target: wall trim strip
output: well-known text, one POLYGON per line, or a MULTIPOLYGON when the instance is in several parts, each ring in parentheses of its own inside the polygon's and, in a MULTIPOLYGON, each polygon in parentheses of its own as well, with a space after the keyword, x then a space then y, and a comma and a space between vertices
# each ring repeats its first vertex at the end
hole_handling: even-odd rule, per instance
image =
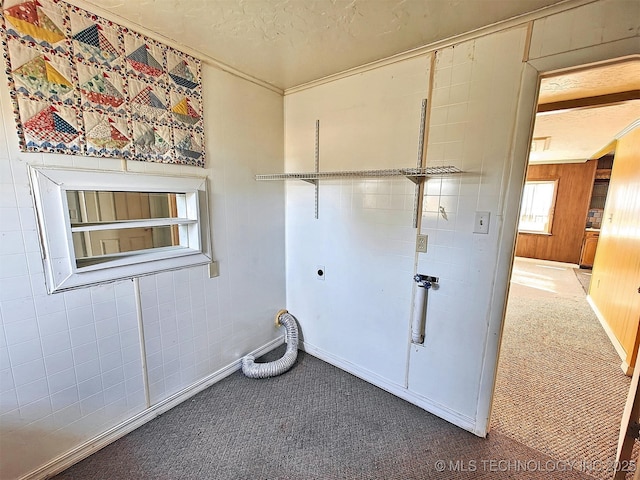
MULTIPOLYGON (((19 480, 32 480, 52 477, 134 430, 214 384, 239 370, 241 366, 241 358, 233 362, 156 404, 69 451, 59 456, 50 462, 24 476, 19 480)), ((250 353, 252 356, 258 357, 270 351, 284 343, 284 335, 268 342, 250 353)))
POLYGON ((138 325, 139 338, 142 369, 142 373, 144 388, 146 408, 151 408, 151 403, 149 387, 147 359, 143 315, 142 303, 140 290, 139 277, 134 277, 132 280, 134 289, 134 293, 136 304, 136 310, 138 325))

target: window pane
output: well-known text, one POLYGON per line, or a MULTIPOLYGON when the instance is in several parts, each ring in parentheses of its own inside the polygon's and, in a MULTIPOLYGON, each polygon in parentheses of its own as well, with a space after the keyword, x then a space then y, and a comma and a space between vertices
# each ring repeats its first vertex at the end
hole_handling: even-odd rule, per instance
POLYGON ((183 210, 186 203, 186 195, 173 193, 138 192, 96 191, 84 190, 78 191, 68 190, 67 199, 70 219, 73 225, 102 222, 107 222, 164 218, 178 218, 178 212, 183 210))
POLYGON ((556 181, 546 181, 544 182, 526 182, 524 187, 520 218, 519 226, 519 230, 524 231, 546 233, 550 233, 555 189, 556 181))
POLYGON ((115 255, 132 252, 147 251, 151 249, 184 245, 188 245, 187 233, 188 229, 177 226, 160 226, 158 227, 117 229, 109 230, 100 230, 84 232, 76 232, 72 234, 77 267, 85 266, 104 262, 110 260, 109 255, 115 255))
POLYGON ((211 263, 207 187, 207 177, 154 175, 129 172, 31 167, 27 168, 33 185, 33 194, 43 252, 43 263, 48 294, 75 288, 192 266, 211 263))

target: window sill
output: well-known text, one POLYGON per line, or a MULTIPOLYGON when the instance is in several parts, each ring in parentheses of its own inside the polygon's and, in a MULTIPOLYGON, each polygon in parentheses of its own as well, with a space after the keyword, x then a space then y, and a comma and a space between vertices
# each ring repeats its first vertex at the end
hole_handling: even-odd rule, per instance
POLYGON ((548 236, 552 236, 552 233, 544 232, 523 231, 522 231, 518 231, 518 234, 531 235, 537 235, 548 236))

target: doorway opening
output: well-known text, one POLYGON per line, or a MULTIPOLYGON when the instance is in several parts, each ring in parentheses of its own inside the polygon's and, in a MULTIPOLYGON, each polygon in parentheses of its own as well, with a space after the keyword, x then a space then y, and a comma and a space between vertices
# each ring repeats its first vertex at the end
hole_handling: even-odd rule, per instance
POLYGON ((594 464, 615 460, 616 445, 630 380, 620 366, 621 356, 588 300, 590 276, 597 250, 598 235, 606 214, 603 184, 610 179, 612 168, 606 168, 616 145, 616 137, 640 116, 640 102, 636 85, 640 62, 635 59, 577 68, 542 76, 526 180, 523 191, 519 227, 503 330, 490 428, 561 461, 594 464))

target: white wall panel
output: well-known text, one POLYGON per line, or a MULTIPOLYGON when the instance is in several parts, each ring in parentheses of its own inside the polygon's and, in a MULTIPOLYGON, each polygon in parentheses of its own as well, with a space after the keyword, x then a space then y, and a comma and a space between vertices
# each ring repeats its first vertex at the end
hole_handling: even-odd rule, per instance
POLYGON ((637 37, 640 33, 640 28, 637 20, 640 16, 640 4, 634 0, 602 0, 596 2, 543 18, 535 21, 532 34, 529 58, 534 59, 629 38, 637 37))
MULTIPOLYGON (((320 181, 319 191, 319 220, 314 218, 314 187, 303 182, 287 182, 287 305, 300 321, 303 339, 308 346, 322 350, 396 384, 403 385, 406 367, 415 241, 413 218, 414 184, 403 178, 320 181), (325 280, 317 280, 316 271, 319 264, 326 268, 325 280)), ((286 146, 286 171, 312 171, 314 166, 314 132, 316 119, 320 119, 320 170, 353 170, 373 168, 415 167, 418 153, 418 138, 422 98, 427 98, 430 56, 423 56, 350 77, 287 96, 285 100, 286 146)))
MULTIPOLYGON (((406 232, 407 247, 389 264, 379 261, 387 250, 385 235, 403 234, 396 226, 382 222, 384 208, 394 204, 393 219, 409 215, 412 208, 408 189, 402 202, 395 191, 388 197, 367 190, 366 181, 338 182, 330 188, 320 184, 320 220, 312 220, 313 188, 305 184, 287 184, 287 302, 306 313, 302 321, 304 340, 314 352, 472 430, 483 435, 487 424, 502 312, 508 277, 508 255, 515 230, 517 186, 524 163, 523 145, 528 132, 527 111, 531 85, 522 83, 527 67, 523 59, 554 58, 544 64, 568 67, 625 54, 638 34, 638 2, 603 0, 534 21, 530 52, 526 52, 526 25, 480 37, 436 52, 426 165, 456 165, 466 173, 457 178, 429 179, 425 186, 421 231, 429 236, 427 254, 418 254, 418 272, 440 277, 440 288, 429 293, 425 346, 411 347, 408 375, 409 393, 397 388, 401 383, 402 341, 408 343, 408 323, 396 319, 409 313, 411 292, 402 275, 394 274, 412 254, 415 238, 406 232), (475 211, 488 211, 491 215, 489 234, 473 234, 475 211), (313 281, 315 264, 327 265, 326 283, 313 281), (384 290, 375 291, 376 278, 390 279, 384 290), (387 338, 376 339, 371 332, 386 328, 387 338), (406 328, 403 341, 397 329, 406 328), (331 280, 332 269, 339 275, 331 280)), ((285 98, 287 171, 310 171, 313 166, 313 120, 321 119, 321 170, 379 168, 411 158, 407 134, 386 136, 391 118, 404 119, 394 125, 402 131, 416 113, 404 99, 404 94, 411 95, 411 87, 397 93, 396 110, 380 99, 389 96, 383 79, 392 77, 396 87, 402 89, 402 81, 425 73, 416 62, 403 62, 402 75, 394 76, 396 64, 293 93, 285 98), (330 120, 330 138, 323 137, 325 118, 330 120), (352 125, 362 126, 362 134, 352 125)), ((525 81, 534 82, 529 71, 525 81)), ((422 88, 427 91, 425 76, 422 88)))
MULTIPOLYGON (((46 294, 35 216, 29 192, 27 164, 118 170, 122 166, 120 160, 19 152, 10 100, 6 88, 1 88, 3 126, 0 138, 0 311, 2 323, 0 339, 0 447, 0 478, 14 478, 24 475, 145 409, 145 398, 134 285, 130 280, 51 295, 46 294)), ((210 203, 214 256, 220 263, 221 277, 210 279, 204 266, 144 277, 140 282, 152 404, 199 381, 280 334, 273 326, 273 314, 285 304, 284 235, 284 187, 280 184, 257 184, 253 176, 261 170, 282 170, 283 139, 282 96, 207 66, 203 70, 208 154, 207 169, 129 161, 129 170, 173 174, 207 174, 210 179, 210 203)))
POLYGON ((437 52, 433 104, 437 109, 437 115, 430 127, 427 154, 427 165, 454 164, 466 172, 458 178, 429 179, 426 185, 421 232, 429 236, 432 246, 426 254, 419 254, 418 272, 440 277, 439 288, 429 292, 424 346, 412 346, 409 373, 409 389, 472 420, 476 414, 490 302, 493 293, 500 222, 500 200, 502 193, 502 177, 510 152, 527 29, 519 28, 480 38, 437 52), (473 228, 476 211, 489 211, 491 215, 489 234, 474 234, 473 228))

